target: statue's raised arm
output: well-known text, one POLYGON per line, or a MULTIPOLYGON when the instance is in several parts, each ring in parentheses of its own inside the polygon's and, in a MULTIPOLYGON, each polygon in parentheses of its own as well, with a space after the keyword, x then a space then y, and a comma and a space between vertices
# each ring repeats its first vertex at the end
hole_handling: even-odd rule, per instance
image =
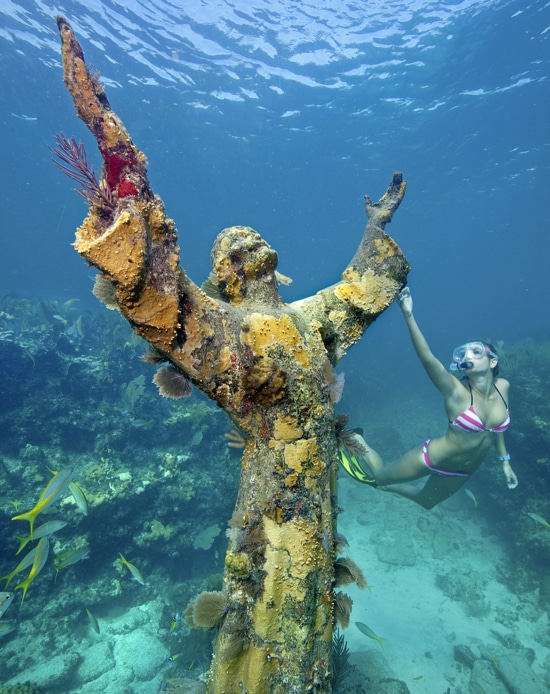
POLYGON ((405 283, 408 266, 397 245, 383 231, 403 197, 405 185, 397 173, 386 194, 376 204, 367 199, 368 226, 358 250, 339 283, 287 306, 278 294, 277 254, 252 228, 234 226, 219 233, 211 253, 212 274, 201 290, 180 267, 175 224, 166 215, 161 199, 150 190, 144 157, 109 104, 98 77, 88 72, 81 48, 66 20, 58 17, 65 81, 80 117, 95 136, 104 163, 99 181, 89 166, 82 146, 60 135, 55 153, 62 169, 76 180, 90 207, 74 243, 77 252, 100 271, 94 293, 118 308, 135 330, 155 348, 151 360, 171 363, 160 368, 171 377, 190 380, 223 408, 240 431, 235 437, 244 448, 239 493, 230 525, 222 591, 202 594, 186 611, 187 622, 197 627, 217 627, 215 652, 210 675, 209 694, 313 692, 327 694, 331 691, 331 647, 334 624, 349 624, 350 599, 334 587, 355 581, 363 586, 361 571, 350 559, 337 556, 341 548, 336 535, 338 446, 334 408, 341 384, 331 368, 388 305, 405 283), (204 614, 219 618, 219 624, 204 623, 204 614))
POLYGON ((364 196, 368 223, 357 251, 342 275, 340 282, 320 291, 314 296, 293 303, 292 306, 306 313, 319 322, 322 335, 331 363, 336 364, 351 346, 358 341, 370 324, 388 307, 405 284, 409 266, 401 250, 392 238, 383 230, 399 206, 405 194, 406 184, 401 173, 395 173, 391 183, 386 192, 378 202, 373 203, 369 196, 364 196))
POLYGON ((186 275, 179 265, 179 250, 174 222, 166 216, 162 201, 151 190, 147 176, 145 156, 133 143, 121 120, 112 110, 98 76, 88 71, 82 50, 68 22, 60 16, 57 21, 62 43, 64 81, 73 98, 78 114, 95 137, 104 163, 99 182, 88 168, 83 148, 58 136, 59 147, 54 151, 62 161, 61 168, 82 183, 81 193, 90 203, 89 214, 78 231, 74 245, 79 254, 101 271, 95 293, 105 300, 112 292, 114 301, 137 333, 193 380, 202 380, 208 386, 208 371, 217 368, 223 357, 227 316, 220 303, 207 297, 186 275))

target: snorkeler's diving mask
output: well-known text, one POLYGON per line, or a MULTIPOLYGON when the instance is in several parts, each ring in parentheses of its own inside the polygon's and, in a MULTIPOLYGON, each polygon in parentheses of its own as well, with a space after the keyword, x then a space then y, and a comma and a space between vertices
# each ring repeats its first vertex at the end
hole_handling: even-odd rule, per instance
POLYGON ((485 356, 498 358, 497 356, 487 345, 480 341, 476 341, 474 342, 470 342, 455 348, 453 352, 452 362, 449 368, 452 371, 462 370, 470 368, 473 366, 473 360, 478 360, 485 356))

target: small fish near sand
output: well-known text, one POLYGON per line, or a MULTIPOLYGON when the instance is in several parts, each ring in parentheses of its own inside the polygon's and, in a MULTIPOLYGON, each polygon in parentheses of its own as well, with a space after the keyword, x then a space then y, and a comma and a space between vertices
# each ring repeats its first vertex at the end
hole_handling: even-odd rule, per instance
POLYGON ((388 640, 375 634, 373 630, 365 624, 361 622, 355 622, 355 624, 360 631, 367 636, 372 639, 377 641, 383 650, 383 643, 388 640))
POLYGON ((12 632, 17 628, 17 624, 15 622, 1 621, 0 624, 0 637, 4 636, 12 632))
POLYGON ((127 567, 130 572, 135 580, 142 585, 145 585, 145 582, 138 568, 133 564, 127 561, 119 551, 120 561, 123 565, 127 567))
POLYGON ((179 612, 177 612, 172 616, 171 620, 170 629, 170 633, 172 633, 176 627, 180 622, 180 616, 179 612))
POLYGON ((479 649, 481 657, 486 660, 491 662, 496 671, 500 669, 498 661, 496 659, 488 649, 481 645, 480 644, 479 649))
POLYGON ((100 633, 100 627, 98 621, 91 611, 87 608, 85 608, 90 624, 91 625, 93 630, 99 635, 100 633))
POLYGON ((465 492, 467 496, 471 499, 474 504, 474 505, 477 509, 478 505, 478 501, 473 492, 468 489, 465 489, 465 492))
POLYGON ((61 495, 67 488, 72 479, 74 472, 72 469, 63 469, 55 474, 50 480, 41 494, 34 508, 27 512, 12 517, 12 520, 25 520, 29 521, 30 527, 30 535, 33 539, 33 528, 36 517, 40 512, 49 506, 55 501, 59 499, 61 495))
POLYGON ((539 514, 538 513, 534 513, 528 512, 527 514, 531 519, 540 524, 548 528, 550 528, 550 523, 539 514))

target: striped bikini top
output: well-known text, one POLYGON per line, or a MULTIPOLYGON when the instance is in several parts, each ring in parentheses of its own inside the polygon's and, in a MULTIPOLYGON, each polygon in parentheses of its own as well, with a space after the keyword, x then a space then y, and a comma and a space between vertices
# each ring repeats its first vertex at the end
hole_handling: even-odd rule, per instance
POLYGON ((468 433, 480 433, 488 431, 495 433, 506 432, 510 425, 510 413, 506 402, 495 384, 495 389, 501 398, 506 408, 506 416, 503 422, 498 426, 486 429, 481 419, 474 409, 473 402, 473 394, 470 383, 471 402, 469 408, 449 423, 468 433))

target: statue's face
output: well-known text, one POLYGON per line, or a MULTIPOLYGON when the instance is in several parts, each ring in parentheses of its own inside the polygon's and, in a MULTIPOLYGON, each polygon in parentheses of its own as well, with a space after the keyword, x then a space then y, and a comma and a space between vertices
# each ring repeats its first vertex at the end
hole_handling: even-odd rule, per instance
POLYGON ((244 299, 269 300, 269 294, 275 291, 277 297, 277 281, 275 275, 278 259, 277 253, 264 241, 260 235, 251 228, 238 226, 225 229, 219 234, 214 244, 211 257, 213 271, 221 291, 231 303, 241 303, 244 299))

